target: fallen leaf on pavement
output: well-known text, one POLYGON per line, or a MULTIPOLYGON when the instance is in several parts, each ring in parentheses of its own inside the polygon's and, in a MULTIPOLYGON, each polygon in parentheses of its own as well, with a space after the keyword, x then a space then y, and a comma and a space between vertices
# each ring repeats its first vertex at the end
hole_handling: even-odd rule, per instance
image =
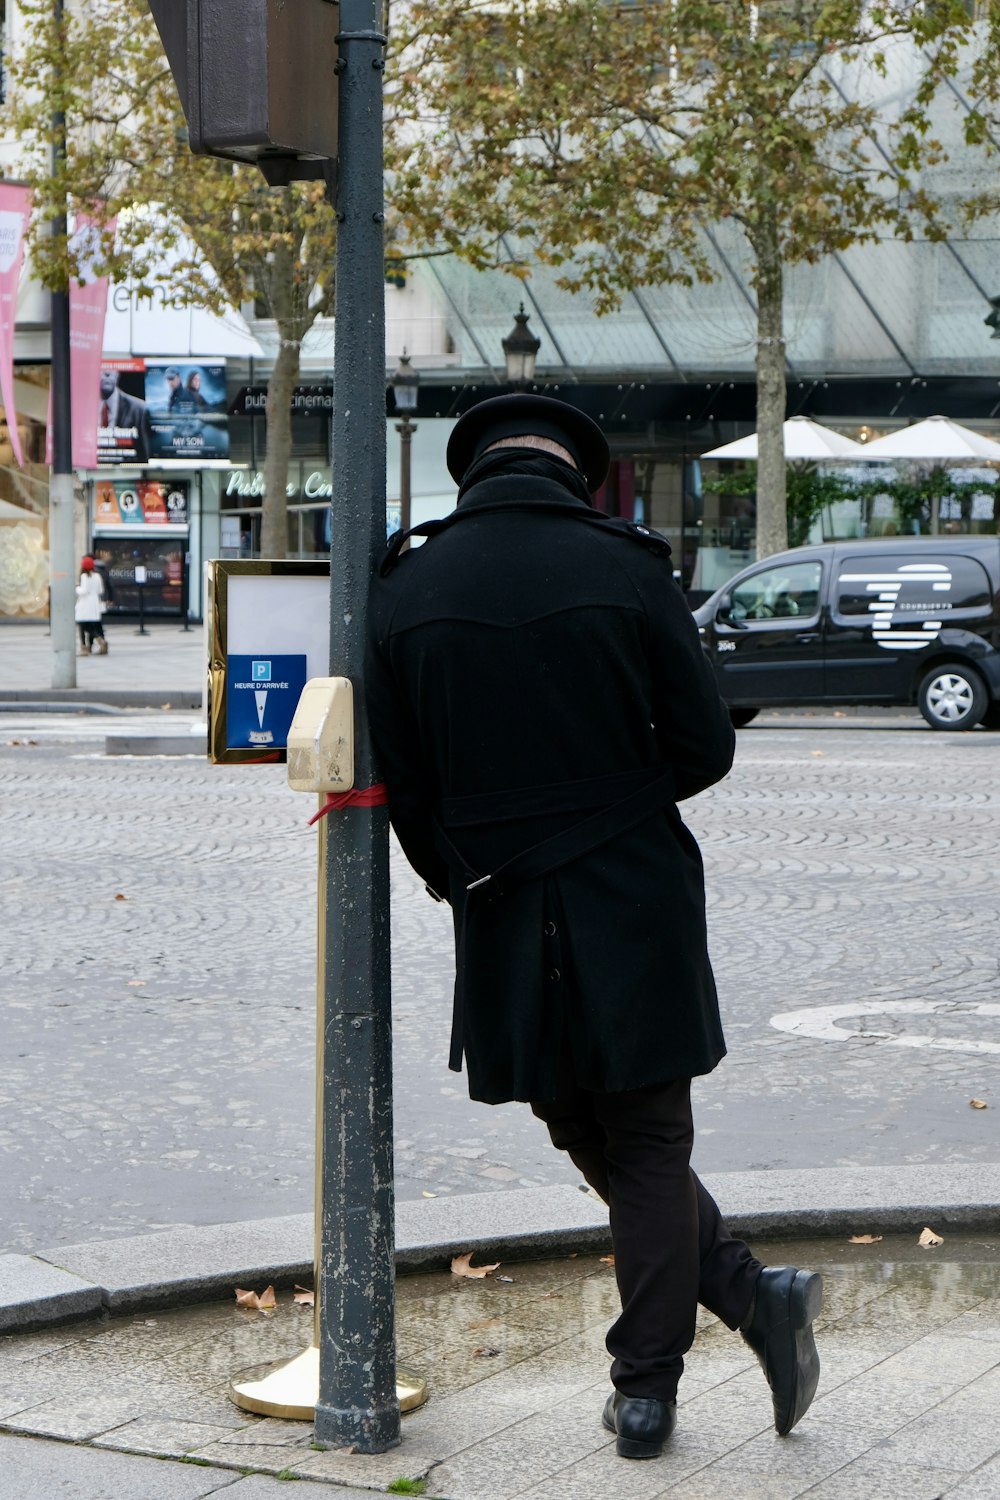
POLYGON ((493 1358, 499 1356, 502 1351, 498 1348, 487 1346, 481 1346, 472 1351, 474 1357, 483 1358, 493 1358))
POLYGON ((500 1275, 495 1278, 498 1282, 510 1284, 514 1284, 514 1277, 500 1275))
POLYGON ((850 1236, 848 1242, 854 1244, 872 1244, 881 1242, 883 1237, 879 1235, 864 1234, 866 1235, 850 1236))
POLYGON ((144 987, 147 982, 138 980, 133 980, 128 982, 129 987, 144 987))
POLYGON ((115 895, 114 899, 117 901, 126 901, 128 898, 124 894, 119 892, 115 895))
POLYGON ((986 1101, 976 1098, 972 1098, 969 1102, 971 1107, 978 1110, 986 1109, 988 1106, 986 1101))
POLYGON ((295 1285, 293 1299, 295 1303, 311 1307, 315 1305, 315 1295, 314 1291, 295 1285))
POLYGON ((541 1295, 540 1300, 561 1300, 561 1294, 553 1291, 549 1291, 541 1295))
POLYGON ((613 1266, 615 1263, 615 1257, 613 1253, 600 1258, 601 1263, 613 1266))
POLYGON ((422 1191, 422 1197, 430 1199, 436 1198, 437 1194, 426 1190, 422 1191))
POLYGON ((483 1266, 473 1267, 471 1263, 473 1252, 455 1257, 451 1263, 451 1272, 455 1275, 475 1279, 483 1279, 499 1268, 500 1263, 483 1266))
POLYGON ((918 1244, 922 1247, 926 1248, 938 1246, 944 1243, 943 1238, 928 1227, 925 1227, 919 1237, 918 1244))
POLYGON ((811 756, 815 758, 824 756, 825 752, 819 750, 815 750, 811 752, 811 756))
POLYGON ((269 1286, 259 1295, 253 1291, 235 1288, 236 1301, 238 1305, 252 1310, 264 1311, 274 1309, 276 1305, 276 1299, 273 1286, 269 1286))

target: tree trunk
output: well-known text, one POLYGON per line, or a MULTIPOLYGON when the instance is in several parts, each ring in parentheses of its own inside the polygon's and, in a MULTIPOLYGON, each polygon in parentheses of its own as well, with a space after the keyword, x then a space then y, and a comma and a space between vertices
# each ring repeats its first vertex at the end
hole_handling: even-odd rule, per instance
POLYGON ((759 559, 788 548, 785 458, 783 432, 786 407, 785 346, 783 332, 783 270, 777 226, 773 217, 765 216, 755 228, 752 241, 757 263, 756 286, 758 305, 758 334, 756 355, 758 463, 756 546, 759 559))
POLYGON ((266 428, 266 449, 261 529, 260 556, 269 559, 285 559, 288 548, 288 522, 287 479, 292 447, 291 403, 300 368, 300 342, 289 335, 288 326, 278 321, 280 343, 277 358, 267 385, 266 428))

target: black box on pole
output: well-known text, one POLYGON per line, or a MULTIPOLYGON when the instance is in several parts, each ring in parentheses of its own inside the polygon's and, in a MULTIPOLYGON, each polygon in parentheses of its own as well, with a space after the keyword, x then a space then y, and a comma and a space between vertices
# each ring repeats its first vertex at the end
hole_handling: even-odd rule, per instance
POLYGON ((159 31, 187 121, 193 152, 259 165, 270 183, 324 176, 324 163, 336 159, 338 110, 336 74, 339 0, 148 0, 159 31))

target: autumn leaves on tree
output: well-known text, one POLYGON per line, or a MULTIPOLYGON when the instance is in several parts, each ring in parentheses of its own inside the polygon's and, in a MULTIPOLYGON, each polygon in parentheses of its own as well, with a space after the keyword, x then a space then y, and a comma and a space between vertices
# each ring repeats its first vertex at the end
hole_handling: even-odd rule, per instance
POLYGON ((48 226, 62 205, 105 224, 117 221, 117 235, 104 235, 104 260, 96 269, 130 281, 139 294, 150 289, 156 268, 170 252, 173 297, 179 305, 213 308, 253 304, 277 326, 278 350, 268 384, 266 465, 261 544, 262 556, 284 558, 287 547, 287 475, 291 449, 291 397, 298 382, 302 341, 317 319, 333 312, 336 221, 320 181, 271 189, 256 169, 191 155, 181 105, 146 0, 82 0, 59 19, 50 0, 21 0, 18 32, 10 58, 6 126, 20 146, 16 174, 32 186, 34 206, 29 242, 34 272, 48 288, 64 287, 78 270, 71 240, 51 237, 48 226), (52 153, 56 138, 52 120, 59 110, 66 118, 66 153, 52 153))
MULTIPOLYGON (((996 211, 996 185, 971 186, 959 202, 946 180, 946 147, 938 127, 958 98, 963 143, 990 155, 997 132, 997 18, 973 24, 965 0, 878 0, 386 0, 389 52, 386 85, 388 246, 396 267, 427 254, 456 253, 478 268, 503 266, 526 278, 533 263, 550 266, 562 288, 588 291, 599 313, 612 310, 631 291, 666 283, 689 286, 722 273, 721 225, 752 287, 759 431, 758 550, 765 555, 788 544, 782 428, 786 401, 785 287, 789 269, 882 237, 945 237, 962 216, 996 211)), ((118 222, 117 244, 106 243, 107 268, 142 288, 163 249, 177 253, 177 300, 209 306, 254 304, 277 324, 278 352, 269 385, 264 554, 283 557, 286 545, 285 481, 291 446, 290 397, 297 381, 301 343, 317 318, 332 312, 336 223, 321 183, 270 189, 254 169, 192 157, 173 84, 145 0, 79 0, 57 26, 51 0, 21 0, 21 23, 12 55, 7 125, 23 146, 17 172, 35 191, 32 261, 47 286, 61 285, 74 270, 71 246, 47 234, 57 206, 118 222), (68 120, 66 157, 52 164, 52 115, 61 109, 68 120)))
MULTIPOLYGON (((754 299, 759 447, 758 550, 762 556, 784 548, 788 540, 782 425, 786 405, 785 278, 787 269, 880 237, 947 234, 949 202, 931 191, 923 174, 945 157, 934 123, 938 93, 990 43, 985 27, 974 28, 960 0, 917 6, 906 0, 872 5, 853 0, 540 0, 417 0, 404 6, 399 2, 389 100, 398 126, 391 150, 393 205, 413 245, 444 245, 479 267, 505 265, 524 275, 531 260, 555 267, 559 286, 590 291, 600 311, 612 310, 633 288, 711 280, 721 271, 714 231, 723 221, 738 225, 754 299)), ((980 69, 978 92, 966 97, 967 139, 989 144, 981 123, 992 74, 980 69)))

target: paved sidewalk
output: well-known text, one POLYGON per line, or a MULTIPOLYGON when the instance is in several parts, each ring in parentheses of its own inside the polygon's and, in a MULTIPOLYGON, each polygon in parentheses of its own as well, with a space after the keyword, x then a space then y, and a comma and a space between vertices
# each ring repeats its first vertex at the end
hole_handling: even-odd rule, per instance
POLYGON ((177 622, 146 624, 147 635, 138 635, 136 622, 110 619, 104 623, 109 646, 108 656, 76 657, 77 689, 52 690, 52 639, 43 623, 0 623, 0 700, 102 702, 108 704, 189 709, 200 707, 207 662, 205 627, 193 624, 187 632, 177 622))
MULTIPOLYGON (((284 1480, 256 1472, 246 1477, 239 1472, 197 1460, 174 1462, 93 1448, 67 1447, 66 1443, 41 1440, 0 1433, 0 1497, 4 1500, 106 1500, 204 1500, 210 1496, 225 1496, 225 1500, 292 1500, 331 1500, 331 1487, 321 1482, 299 1482, 292 1493, 284 1480)), ((340 1500, 371 1500, 371 1491, 352 1488, 333 1491, 340 1500)))
POLYGON ((226 1392, 230 1376, 263 1361, 293 1355, 310 1342, 311 1314, 282 1293, 271 1316, 242 1311, 231 1301, 79 1324, 0 1340, 0 1426, 16 1436, 0 1437, 0 1495, 11 1500, 198 1500, 230 1483, 234 1500, 277 1500, 277 1491, 248 1473, 296 1478, 298 1500, 387 1489, 399 1480, 426 1480, 426 1494, 454 1500, 697 1500, 951 1500, 1000 1500, 1000 1304, 996 1239, 953 1236, 929 1251, 911 1234, 861 1246, 834 1239, 754 1247, 772 1265, 788 1261, 823 1271, 827 1293, 817 1331, 822 1363, 821 1387, 812 1409, 792 1435, 780 1441, 772 1430, 769 1391, 741 1339, 704 1312, 683 1379, 677 1431, 662 1459, 641 1464, 619 1460, 599 1417, 608 1386, 604 1336, 618 1306, 613 1270, 593 1253, 502 1266, 485 1280, 464 1280, 443 1269, 398 1279, 399 1362, 429 1380, 427 1406, 403 1418, 403 1445, 379 1457, 316 1449, 311 1424, 248 1416, 229 1404, 226 1392), (174 1459, 170 1465, 123 1454, 174 1459))

